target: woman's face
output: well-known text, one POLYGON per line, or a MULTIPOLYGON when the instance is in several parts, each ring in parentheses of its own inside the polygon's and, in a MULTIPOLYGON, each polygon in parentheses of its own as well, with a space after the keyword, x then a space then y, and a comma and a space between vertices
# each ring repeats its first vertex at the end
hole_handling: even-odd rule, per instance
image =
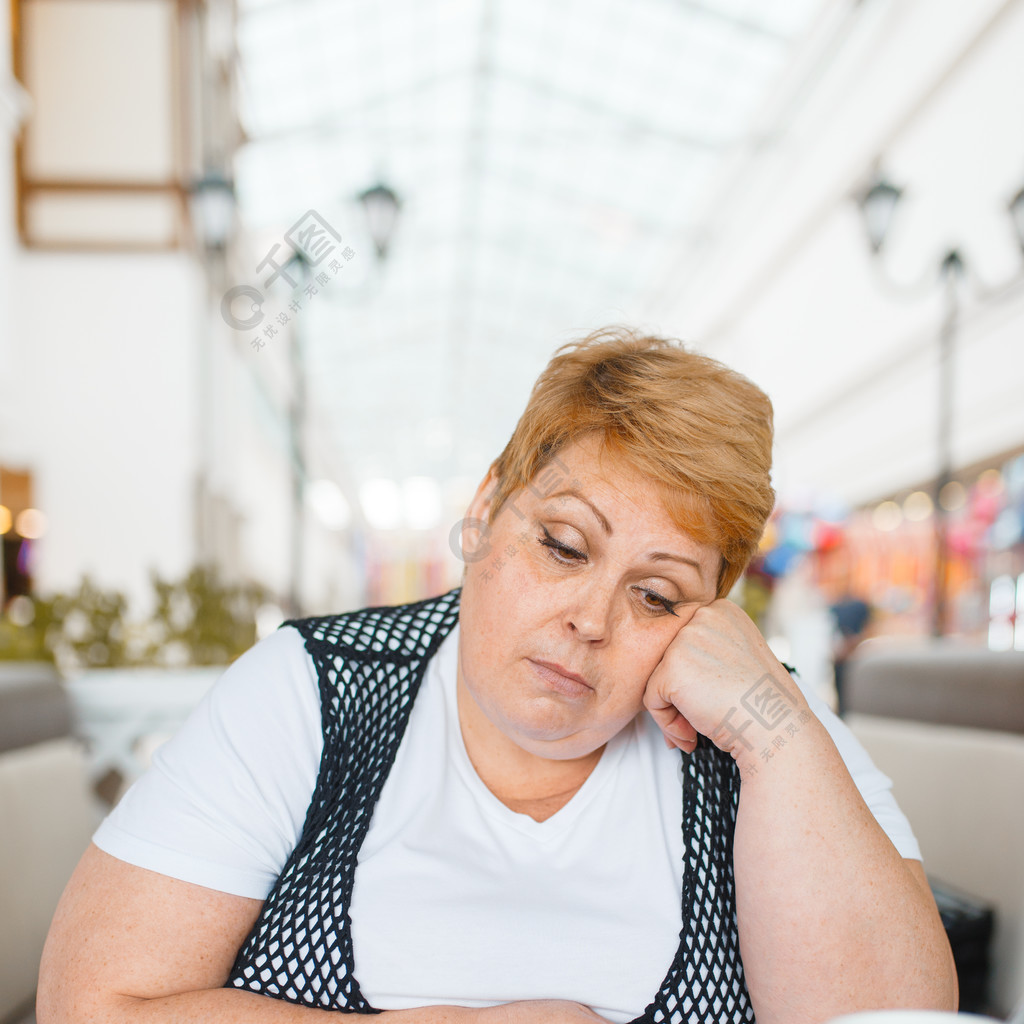
MULTIPOLYGON (((459 687, 488 723, 529 753, 553 759, 580 758, 598 749, 640 713, 647 681, 673 638, 699 607, 715 600, 720 557, 716 547, 698 542, 674 526, 653 483, 609 457, 600 458, 600 437, 590 435, 565 448, 529 487, 510 497, 488 530, 463 529, 463 545, 467 560, 460 612, 459 687)), ((468 520, 486 521, 496 481, 490 475, 481 485, 468 511, 468 520)))

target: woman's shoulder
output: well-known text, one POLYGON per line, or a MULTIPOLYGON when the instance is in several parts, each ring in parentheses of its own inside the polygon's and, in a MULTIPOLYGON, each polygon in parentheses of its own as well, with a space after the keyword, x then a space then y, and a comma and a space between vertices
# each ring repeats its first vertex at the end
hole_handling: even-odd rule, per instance
POLYGON ((458 621, 459 601, 462 588, 455 588, 441 595, 399 605, 367 607, 349 612, 287 620, 282 626, 292 627, 302 636, 307 650, 315 659, 326 654, 338 654, 358 658, 386 659, 392 657, 414 658, 431 656, 458 621))
POLYGON ((255 899, 264 899, 299 837, 318 775, 323 741, 316 673, 297 631, 282 628, 264 637, 227 667, 178 731, 155 751, 150 768, 127 792, 93 837, 98 847, 123 861, 205 887, 255 899))

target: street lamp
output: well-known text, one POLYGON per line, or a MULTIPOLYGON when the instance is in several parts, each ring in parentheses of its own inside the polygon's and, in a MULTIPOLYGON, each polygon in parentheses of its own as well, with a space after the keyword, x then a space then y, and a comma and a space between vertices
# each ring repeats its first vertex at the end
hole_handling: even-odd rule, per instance
MULTIPOLYGON (((303 332, 296 317, 289 349, 289 364, 292 382, 291 397, 288 409, 288 435, 292 473, 291 542, 288 606, 290 615, 297 617, 304 614, 303 595, 303 573, 306 545, 306 485, 307 473, 305 437, 306 433, 307 387, 306 356, 303 332)), ((305 289, 312 281, 312 265, 302 250, 296 249, 293 256, 285 265, 285 270, 297 269, 300 277, 299 289, 305 289)))
POLYGON ((392 189, 382 182, 378 183, 361 193, 358 197, 364 208, 371 237, 374 243, 379 260, 383 261, 386 257, 393 231, 401 205, 399 198, 392 189))
POLYGON ((223 252, 231 236, 234 224, 235 206, 235 192, 233 182, 218 171, 209 170, 192 184, 190 191, 192 221, 200 240, 207 251, 213 253, 223 252))
MULTIPOLYGON (((306 538, 305 522, 307 478, 306 447, 305 443, 308 385, 307 355, 303 331, 295 321, 290 349, 290 368, 293 385, 288 414, 289 442, 292 470, 291 565, 288 604, 292 616, 303 614, 303 568, 305 560, 306 538)), ((395 192, 384 183, 379 182, 358 195, 366 214, 370 234, 380 263, 386 258, 401 204, 395 192)), ((283 268, 288 281, 287 271, 294 269, 298 271, 303 288, 312 281, 312 265, 303 251, 297 249, 283 268)))
MULTIPOLYGON (((189 192, 191 219, 196 238, 201 244, 200 255, 205 273, 207 305, 219 302, 226 275, 227 247, 233 232, 235 216, 235 192, 233 182, 217 170, 210 169, 192 183, 189 192)), ((202 563, 214 564, 216 557, 211 488, 210 454, 214 420, 212 400, 214 365, 212 355, 214 340, 210 325, 214 322, 212 313, 208 309, 201 329, 197 334, 198 353, 196 362, 199 424, 199 438, 195 501, 195 541, 197 560, 202 563)))
MULTIPOLYGON (((963 257, 957 248, 950 248, 943 257, 938 271, 945 298, 945 311, 939 334, 939 381, 937 441, 938 467, 933 494, 936 543, 935 568, 935 598, 933 611, 932 634, 937 637, 945 635, 947 623, 947 600, 948 516, 939 496, 952 477, 953 352, 959 317, 959 284, 966 277, 963 257)), ((883 247, 892 218, 904 191, 877 174, 871 185, 857 197, 873 256, 877 258, 883 247)), ((1024 188, 1007 204, 1019 243, 1024 253, 1024 188)), ((901 289, 907 294, 918 289, 901 289)))
POLYGON ((877 254, 883 245, 895 209, 904 191, 881 178, 876 178, 872 184, 857 198, 865 224, 872 252, 877 254))
POLYGON ((1024 251, 1024 187, 1022 187, 1008 205, 1009 210, 1013 223, 1018 242, 1023 253, 1024 251))

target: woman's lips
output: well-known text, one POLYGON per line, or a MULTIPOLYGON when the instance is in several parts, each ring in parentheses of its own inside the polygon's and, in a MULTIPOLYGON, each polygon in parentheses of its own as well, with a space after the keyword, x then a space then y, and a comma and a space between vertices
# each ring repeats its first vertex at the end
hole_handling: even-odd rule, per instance
POLYGON ((572 697, 579 697, 584 696, 592 692, 592 688, 580 677, 555 664, 528 659, 535 672, 551 688, 564 695, 572 697))

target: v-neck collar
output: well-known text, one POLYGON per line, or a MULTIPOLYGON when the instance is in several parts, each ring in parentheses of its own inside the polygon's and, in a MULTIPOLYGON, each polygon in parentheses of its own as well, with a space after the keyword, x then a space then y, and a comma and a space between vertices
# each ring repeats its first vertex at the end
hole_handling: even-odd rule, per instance
POLYGON ((457 623, 438 651, 436 657, 444 694, 446 728, 450 730, 449 756, 460 777, 471 792, 478 807, 492 819, 525 835, 543 841, 562 834, 573 826, 586 807, 606 783, 614 771, 629 743, 635 742, 635 723, 631 722, 607 743, 601 757, 582 785, 564 806, 545 820, 538 822, 528 814, 512 810, 499 800, 483 782, 468 756, 458 715, 457 696, 457 662, 459 626, 457 623))

